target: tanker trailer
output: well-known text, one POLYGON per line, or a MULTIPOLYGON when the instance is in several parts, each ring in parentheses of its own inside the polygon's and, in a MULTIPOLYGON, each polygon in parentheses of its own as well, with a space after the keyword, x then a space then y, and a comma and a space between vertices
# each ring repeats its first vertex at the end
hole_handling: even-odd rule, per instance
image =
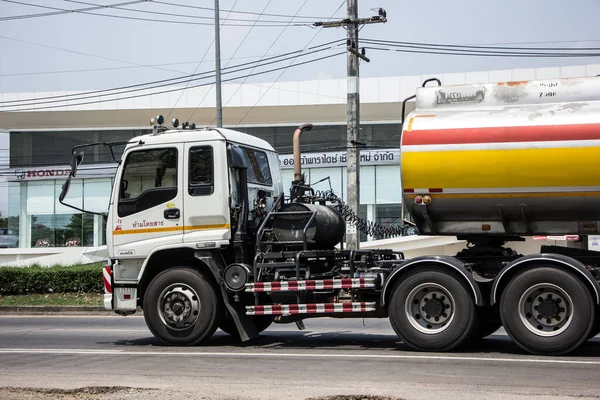
MULTIPOLYGON (((514 341, 523 348, 536 354, 565 354, 600 331, 598 321, 600 254, 589 250, 543 245, 539 254, 522 256, 505 245, 532 235, 599 234, 600 228, 600 77, 579 78, 448 86, 425 86, 417 89, 415 109, 403 119, 401 146, 401 177, 404 203, 420 234, 456 236, 468 242, 468 247, 454 257, 426 258, 420 264, 443 271, 461 274, 478 282, 471 286, 475 300, 480 290, 482 306, 476 336, 484 336, 502 325, 514 341)), ((419 314, 408 306, 402 306, 409 322, 419 327, 419 314)), ((408 295, 398 299, 398 304, 411 300, 408 295)), ((390 303, 390 316, 394 326, 394 312, 390 303)), ((395 325, 397 332, 406 329, 395 325)))

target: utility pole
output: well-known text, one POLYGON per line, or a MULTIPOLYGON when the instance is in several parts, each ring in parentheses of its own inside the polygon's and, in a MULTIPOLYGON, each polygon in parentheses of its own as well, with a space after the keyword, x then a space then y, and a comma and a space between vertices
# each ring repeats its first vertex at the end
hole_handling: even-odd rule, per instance
POLYGON ((223 124, 222 115, 222 106, 221 83, 221 68, 220 45, 220 31, 219 0, 214 0, 215 24, 215 64, 216 86, 216 128, 222 128, 223 124))
MULTIPOLYGON (((360 202, 360 151, 359 146, 365 146, 360 140, 360 133, 359 58, 367 62, 371 62, 365 55, 364 48, 360 52, 358 36, 359 27, 366 24, 387 22, 385 10, 379 9, 378 15, 370 18, 358 18, 358 0, 347 0, 347 18, 340 21, 318 22, 313 25, 325 28, 334 27, 345 27, 347 31, 347 151, 347 203, 350 209, 358 214, 360 202)), ((349 250, 355 250, 359 248, 359 233, 354 224, 347 224, 346 231, 346 245, 349 250)))

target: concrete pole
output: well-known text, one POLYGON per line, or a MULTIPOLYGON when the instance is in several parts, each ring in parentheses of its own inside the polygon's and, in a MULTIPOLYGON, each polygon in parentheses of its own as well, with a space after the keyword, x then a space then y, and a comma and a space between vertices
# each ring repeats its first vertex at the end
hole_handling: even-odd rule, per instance
MULTIPOLYGON (((360 160, 359 148, 356 144, 359 140, 360 109, 359 108, 359 79, 358 36, 358 24, 356 21, 358 17, 358 0, 347 0, 347 18, 351 21, 347 26, 347 32, 348 46, 356 51, 348 51, 347 56, 347 145, 348 149, 347 166, 347 205, 358 214, 359 210, 360 196, 359 190, 360 178, 359 174, 360 160)), ((354 225, 347 225, 346 236, 347 249, 351 250, 359 248, 359 234, 354 225)))
POLYGON ((219 4, 219 0, 214 0, 215 24, 215 64, 216 86, 216 127, 220 129, 223 125, 222 112, 221 78, 221 68, 220 45, 220 37, 219 4))

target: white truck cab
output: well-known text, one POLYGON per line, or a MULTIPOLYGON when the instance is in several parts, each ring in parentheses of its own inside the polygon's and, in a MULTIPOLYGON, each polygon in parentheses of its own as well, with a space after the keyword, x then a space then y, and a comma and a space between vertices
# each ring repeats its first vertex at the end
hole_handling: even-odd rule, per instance
MULTIPOLYGON (((114 269, 114 284, 137 283, 153 254, 164 250, 187 248, 194 250, 201 249, 216 249, 228 246, 232 236, 231 223, 236 214, 241 187, 238 176, 228 166, 228 146, 237 148, 246 161, 248 199, 256 199, 259 192, 265 195, 264 205, 254 201, 249 207, 250 216, 256 206, 271 208, 274 195, 284 192, 277 154, 268 142, 242 133, 226 129, 207 129, 203 130, 171 130, 161 133, 146 135, 132 139, 126 147, 116 174, 109 207, 107 243, 109 256, 119 267, 114 269)), ((127 300, 117 297, 113 305, 115 309, 135 309, 136 293, 131 293, 127 300)))

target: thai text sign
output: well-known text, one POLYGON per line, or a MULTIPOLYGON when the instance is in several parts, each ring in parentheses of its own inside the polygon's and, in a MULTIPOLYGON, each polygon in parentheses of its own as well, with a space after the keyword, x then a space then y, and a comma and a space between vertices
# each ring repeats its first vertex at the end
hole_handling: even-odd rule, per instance
MULTIPOLYGON (((340 152, 330 152, 302 154, 301 159, 301 163, 302 167, 334 167, 347 165, 347 150, 340 152)), ((399 165, 400 159, 400 153, 399 149, 384 149, 380 150, 360 150, 360 165, 399 165)), ((293 168, 294 164, 293 155, 280 155, 281 169, 288 169, 293 168)))

